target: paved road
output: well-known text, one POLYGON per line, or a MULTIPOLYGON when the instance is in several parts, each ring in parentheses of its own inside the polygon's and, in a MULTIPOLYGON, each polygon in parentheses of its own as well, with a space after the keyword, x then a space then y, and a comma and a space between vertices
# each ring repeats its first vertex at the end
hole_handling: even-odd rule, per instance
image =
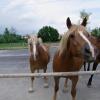
MULTIPOLYGON (((53 78, 49 78, 49 88, 45 88, 43 87, 43 83, 44 83, 42 78, 36 78, 34 82, 34 92, 32 93, 28 93, 28 89, 30 85, 30 79, 28 78, 11 78, 9 79, 0 79, 0 100, 52 100, 53 92, 53 88, 54 84, 53 82, 53 78)), ((11 50, 13 51, 5 50, 1 50, 0 53, 0 73, 24 73, 29 72, 28 61, 28 50, 11 50)), ((95 75, 93 82, 93 84, 91 88, 87 88, 86 84, 89 77, 89 75, 87 76, 80 76, 80 78, 77 87, 77 100, 100 100, 100 75, 95 75)), ((70 80, 68 83, 68 91, 69 92, 65 93, 62 92, 64 79, 62 78, 60 81, 60 91, 58 92, 58 96, 57 100, 71 100, 70 89, 70 80)), ((48 72, 52 71, 52 60, 48 65, 48 72)), ((52 58, 55 51, 55 50, 53 47, 50 51, 51 55, 51 59, 52 58)), ((98 68, 99 69, 100 69, 99 65, 98 68)))

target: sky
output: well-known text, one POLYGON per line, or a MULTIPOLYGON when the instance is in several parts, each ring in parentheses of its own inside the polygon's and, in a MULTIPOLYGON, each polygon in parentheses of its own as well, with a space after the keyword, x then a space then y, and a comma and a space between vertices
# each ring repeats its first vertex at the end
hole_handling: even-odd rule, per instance
POLYGON ((80 11, 84 10, 87 12, 92 13, 91 17, 90 15, 89 23, 88 27, 92 28, 99 27, 100 27, 100 0, 0 0, 0 31, 3 31, 5 27, 11 28, 11 27, 15 28, 16 31, 20 34, 24 34, 37 33, 39 29, 46 25, 51 26, 57 29, 60 34, 63 34, 66 30, 67 32, 66 21, 67 17, 71 17, 70 18, 73 24, 74 23, 78 23, 78 22, 80 19, 80 11))

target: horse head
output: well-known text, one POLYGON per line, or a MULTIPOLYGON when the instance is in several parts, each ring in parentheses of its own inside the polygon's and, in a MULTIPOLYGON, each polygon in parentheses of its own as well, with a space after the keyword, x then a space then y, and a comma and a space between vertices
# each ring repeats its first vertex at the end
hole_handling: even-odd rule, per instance
POLYGON ((38 55, 38 49, 40 48, 38 48, 41 44, 42 46, 42 39, 37 37, 38 36, 31 35, 27 35, 28 41, 28 48, 29 46, 30 55, 33 56, 34 60, 36 60, 36 56, 38 55))
POLYGON ((85 17, 83 21, 80 25, 78 25, 72 24, 70 18, 68 17, 66 21, 66 24, 68 28, 68 30, 64 35, 61 40, 60 49, 60 54, 64 52, 66 52, 67 49, 67 54, 71 55, 72 56, 82 56, 86 58, 84 59, 93 58, 95 57, 94 48, 92 44, 91 43, 88 38, 90 35, 90 34, 86 29, 85 27, 87 23, 87 19, 85 17))

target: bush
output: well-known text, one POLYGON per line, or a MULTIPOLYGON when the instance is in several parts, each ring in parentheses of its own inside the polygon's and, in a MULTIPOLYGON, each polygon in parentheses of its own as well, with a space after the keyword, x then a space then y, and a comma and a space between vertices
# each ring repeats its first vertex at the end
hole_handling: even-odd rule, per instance
POLYGON ((38 33, 38 37, 41 37, 44 43, 45 42, 54 42, 59 41, 59 34, 57 30, 52 27, 48 26, 44 26, 44 27, 40 29, 38 33))
POLYGON ((2 35, 0 35, 0 43, 13 43, 26 42, 24 38, 23 39, 21 35, 17 35, 15 31, 9 31, 8 28, 5 28, 4 34, 2 35))
POLYGON ((94 29, 93 29, 91 33, 92 33, 92 35, 100 38, 100 28, 96 28, 94 29))

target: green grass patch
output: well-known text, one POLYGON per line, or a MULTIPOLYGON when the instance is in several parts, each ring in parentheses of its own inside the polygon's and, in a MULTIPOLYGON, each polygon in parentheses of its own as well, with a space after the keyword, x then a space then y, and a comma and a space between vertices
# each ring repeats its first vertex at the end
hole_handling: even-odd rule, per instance
MULTIPOLYGON (((26 43, 0 43, 0 50, 11 50, 15 49, 13 50, 20 49, 27 49, 28 48, 28 44, 26 43)), ((47 43, 43 43, 49 46, 58 46, 59 43, 58 42, 54 43, 48 43, 50 42, 47 43)))
POLYGON ((0 50, 4 50, 7 49, 5 50, 12 49, 26 49, 27 47, 27 43, 0 43, 0 50))

